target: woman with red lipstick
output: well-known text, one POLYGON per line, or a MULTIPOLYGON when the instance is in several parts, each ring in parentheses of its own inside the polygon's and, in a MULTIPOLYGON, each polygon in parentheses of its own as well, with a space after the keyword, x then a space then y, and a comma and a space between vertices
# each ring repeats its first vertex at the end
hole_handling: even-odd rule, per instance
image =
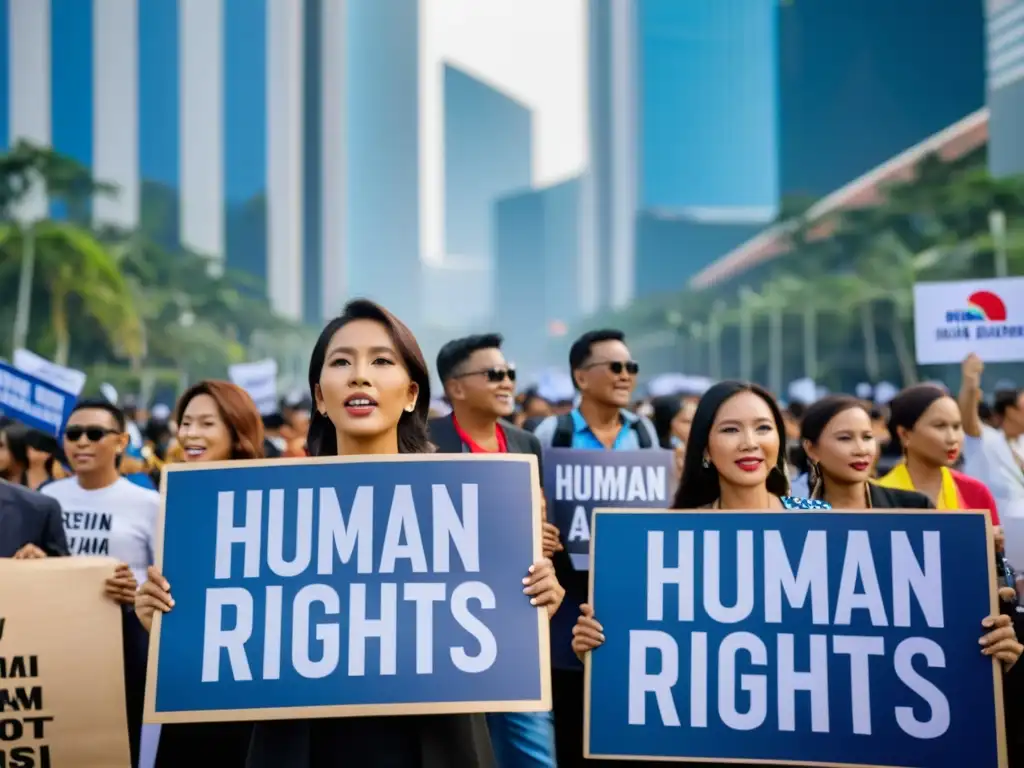
POLYGON ((935 385, 923 384, 902 390, 890 404, 889 432, 902 449, 904 460, 878 481, 882 487, 923 493, 938 510, 981 509, 989 511, 994 525, 1000 525, 994 498, 984 483, 951 469, 959 455, 964 437, 961 415, 956 401, 943 389, 935 385))
MULTIPOLYGON (((195 384, 180 397, 175 413, 175 421, 178 425, 177 440, 182 450, 185 463, 263 458, 263 423, 257 407, 250 396, 237 385, 226 381, 208 380, 195 384)), ((199 754, 207 764, 225 768, 242 768, 245 763, 252 731, 251 723, 190 723, 163 726, 160 733, 155 768, 191 765, 199 754)), ((155 610, 168 611, 171 605, 166 581, 156 567, 149 567, 145 581, 135 600, 136 612, 146 632, 150 630, 155 610)))
MULTIPOLYGON (((309 369, 310 396, 315 404, 308 434, 309 453, 314 456, 415 454, 431 452, 427 436, 427 418, 430 402, 429 370, 412 332, 392 314, 370 301, 356 300, 324 328, 312 352, 309 369)), ((254 726, 246 764, 250 768, 328 768, 354 766, 361 768, 492 768, 494 760, 484 715, 440 715, 265 721, 254 726)), ((544 559, 530 565, 524 583, 524 599, 554 614, 563 597, 549 560, 544 559)), ((144 586, 150 622, 153 610, 170 611, 173 605, 170 585, 156 572, 144 586)), ((222 766, 199 751, 176 765, 194 765, 196 755, 203 755, 203 765, 222 766)), ((187 438, 181 440, 186 451, 190 444, 187 438)))
POLYGON ((879 453, 879 449, 870 415, 859 400, 848 396, 836 395, 823 398, 807 408, 801 427, 802 447, 808 459, 812 498, 821 499, 837 509, 885 508, 890 509, 929 508, 934 506, 926 496, 916 491, 884 487, 870 482, 879 453))

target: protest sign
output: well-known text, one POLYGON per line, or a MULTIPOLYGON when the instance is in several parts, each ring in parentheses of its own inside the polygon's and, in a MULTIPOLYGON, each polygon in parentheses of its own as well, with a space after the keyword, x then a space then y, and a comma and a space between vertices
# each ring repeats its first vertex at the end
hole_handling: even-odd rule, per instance
POLYGON ((175 597, 174 609, 154 622, 149 657, 146 722, 225 721, 366 715, 550 710, 548 616, 543 608, 531 606, 521 583, 531 563, 540 558, 540 504, 536 457, 512 455, 470 456, 433 454, 212 463, 166 467, 157 559, 175 597))
POLYGON ((127 768, 130 764, 122 657, 122 622, 121 609, 103 595, 103 581, 112 574, 117 561, 107 558, 51 558, 35 560, 0 559, 0 765, 12 768, 127 768))
POLYGON ((937 364, 960 363, 971 353, 976 353, 986 362, 1024 362, 1024 276, 991 279, 919 283, 914 285, 914 325, 916 358, 919 364, 937 364))
POLYGON ((261 361, 229 365, 229 378, 233 383, 246 390, 255 403, 261 415, 269 415, 278 412, 278 395, 277 388, 278 366, 275 359, 266 359, 261 361))
POLYGON ((19 348, 14 350, 13 357, 13 365, 20 370, 30 374, 62 391, 66 392, 76 397, 80 396, 88 376, 82 371, 59 365, 26 349, 19 348))
POLYGON ((31 374, 4 363, 0 363, 0 412, 26 425, 55 437, 59 437, 76 401, 76 397, 31 374))
POLYGON ((588 756, 889 767, 1006 768, 1000 664, 981 654, 982 618, 997 611, 993 548, 987 514, 978 512, 892 511, 767 512, 598 510, 595 514, 590 598, 607 641, 587 658, 584 753, 588 756))
POLYGON ((545 492, 547 496, 548 518, 558 527, 565 547, 574 568, 579 571, 587 571, 590 559, 590 522, 593 509, 600 507, 619 507, 664 509, 670 502, 675 482, 672 452, 660 449, 625 451, 600 451, 553 448, 544 451, 545 492))

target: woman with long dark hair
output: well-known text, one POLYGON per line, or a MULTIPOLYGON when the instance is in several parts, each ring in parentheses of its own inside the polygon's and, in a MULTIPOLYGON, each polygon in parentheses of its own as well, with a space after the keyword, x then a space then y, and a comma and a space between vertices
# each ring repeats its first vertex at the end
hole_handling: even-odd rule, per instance
MULTIPOLYGON (((174 419, 178 426, 177 439, 182 448, 184 461, 192 463, 263 458, 263 424, 258 408, 245 390, 228 381, 206 380, 193 385, 179 398, 174 419)), ((200 755, 203 763, 220 768, 241 768, 245 765, 252 729, 251 723, 187 723, 166 725, 161 728, 155 763, 156 768, 171 768, 193 764, 200 755)), ((136 598, 136 613, 146 633, 150 630, 155 610, 170 610, 169 586, 156 567, 149 567, 145 582, 136 598)), ((136 670, 141 667, 142 685, 144 689, 145 660, 136 664, 136 670)))
MULTIPOLYGON (((307 441, 311 456, 418 454, 432 451, 427 435, 430 389, 428 369, 417 342, 409 329, 391 313, 367 299, 349 302, 342 315, 325 326, 313 350, 309 371, 310 395, 314 405, 307 441)), ((494 761, 484 715, 425 715, 261 722, 255 726, 247 765, 251 768, 325 768, 329 766, 358 766, 362 768, 480 768, 492 766, 494 761)), ((525 579, 525 599, 554 613, 563 597, 549 560, 534 562, 525 579)), ((165 581, 157 591, 146 585, 155 600, 153 607, 167 612, 172 601, 165 581)))
POLYGON ((678 509, 716 508, 725 509, 803 509, 828 508, 823 502, 790 497, 784 447, 785 425, 779 406, 768 392, 756 384, 737 381, 723 381, 711 387, 698 402, 686 447, 681 480, 672 507, 678 509))
MULTIPOLYGON (((672 507, 679 509, 705 508, 742 510, 765 509, 832 509, 828 497, 807 500, 790 497, 781 448, 784 431, 781 411, 769 393, 756 385, 727 381, 713 386, 699 403, 686 453, 683 478, 672 507)), ((810 461, 829 465, 817 469, 825 475, 825 488, 831 485, 838 500, 845 506, 851 497, 863 500, 850 508, 862 508, 869 498, 869 489, 861 486, 853 490, 842 486, 858 479, 838 468, 847 457, 859 472, 869 471, 875 455, 872 438, 872 448, 848 448, 843 460, 826 454, 821 442, 823 434, 840 441, 852 436, 863 444, 871 430, 870 418, 854 398, 830 398, 815 404, 805 413, 802 428, 810 461), (837 423, 843 413, 853 416, 858 408, 864 420, 837 423)), ((1022 652, 1008 615, 985 617, 980 653, 1000 659, 1006 671, 1013 667, 1022 652)), ((594 618, 591 607, 584 605, 574 628, 573 649, 581 659, 605 641, 602 625, 594 618)), ((927 506, 925 498, 910 506, 927 506)))
POLYGON ((811 497, 826 501, 835 509, 887 508, 891 509, 928 508, 933 506, 927 497, 914 491, 883 487, 871 481, 880 450, 871 416, 861 401, 850 396, 832 395, 824 398, 808 407, 801 425, 802 447, 807 459, 811 497))

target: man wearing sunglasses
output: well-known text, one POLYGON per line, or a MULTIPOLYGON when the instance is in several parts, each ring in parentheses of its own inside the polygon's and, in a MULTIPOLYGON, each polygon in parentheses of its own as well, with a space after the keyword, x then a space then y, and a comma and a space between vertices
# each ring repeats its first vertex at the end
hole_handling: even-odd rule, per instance
MULTIPOLYGON (((622 331, 607 329, 584 333, 570 348, 569 363, 574 385, 580 396, 578 405, 568 414, 550 417, 537 426, 535 434, 545 448, 566 448, 590 450, 634 450, 660 447, 652 422, 627 410, 637 383, 639 365, 632 359, 622 331)), ((566 589, 565 602, 552 621, 553 704, 556 723, 558 766, 604 765, 603 761, 584 761, 582 755, 583 667, 571 652, 572 626, 588 591, 588 572, 574 570, 567 556, 559 553, 554 559, 557 576, 566 589)))
MULTIPOLYGON (((515 410, 515 369, 506 360, 501 350, 503 339, 499 334, 485 334, 456 339, 443 346, 437 357, 437 370, 452 410, 448 416, 431 420, 429 425, 431 441, 441 453, 532 453, 537 457, 539 469, 542 455, 540 443, 533 435, 505 421, 515 410)), ((551 712, 488 714, 487 721, 499 768, 555 768, 553 720, 551 712)), ((561 548, 557 528, 544 522, 544 555, 551 558, 553 547, 561 548)))
POLYGON ((98 555, 116 558, 120 563, 104 586, 108 597, 122 606, 126 704, 130 746, 134 765, 139 752, 145 673, 145 662, 148 637, 135 617, 133 607, 137 585, 145 580, 147 567, 153 564, 156 521, 159 513, 160 497, 156 491, 138 485, 120 475, 119 463, 129 444, 125 415, 118 407, 104 398, 78 400, 69 418, 63 436, 64 450, 75 476, 46 484, 40 492, 59 501, 63 511, 64 527, 71 555, 98 555))

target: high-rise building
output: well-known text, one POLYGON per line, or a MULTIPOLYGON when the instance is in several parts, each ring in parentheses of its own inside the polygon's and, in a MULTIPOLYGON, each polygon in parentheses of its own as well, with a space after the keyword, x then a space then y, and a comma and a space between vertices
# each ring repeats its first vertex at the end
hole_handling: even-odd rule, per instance
POLYGON ((543 340, 550 338, 586 311, 579 298, 579 273, 581 266, 579 247, 579 226, 581 179, 576 178, 545 188, 525 191, 507 196, 496 203, 494 211, 495 263, 495 328, 506 336, 506 355, 513 360, 527 373, 541 370, 549 360, 543 340))
POLYGON ((720 222, 769 223, 775 218, 779 201, 778 141, 777 9, 775 0, 705 0, 685 2, 674 0, 639 0, 637 24, 640 82, 638 152, 640 156, 639 207, 720 222))
POLYGON ((498 198, 530 186, 532 158, 532 116, 529 108, 494 87, 452 65, 444 65, 444 111, 445 253, 492 262, 492 228, 493 206, 498 198))
POLYGON ((346 80, 348 85, 346 123, 348 182, 346 214, 349 293, 379 300, 411 324, 420 317, 418 284, 420 253, 419 49, 419 0, 389 0, 385 2, 348 2, 346 80))
MULTIPOLYGON (((10 146, 21 138, 70 156, 119 189, 115 198, 96 198, 83 211, 66 211, 37 192, 24 203, 22 215, 84 216, 96 223, 143 229, 167 248, 183 246, 210 257, 216 266, 242 270, 264 281, 272 307, 287 317, 312 321, 337 311, 346 293, 345 189, 346 29, 395 37, 404 46, 416 33, 400 38, 402 24, 367 22, 377 4, 297 0, 285 3, 267 0, 1 0, 0 15, 0 147, 10 146)), ((355 106, 365 106, 371 133, 401 113, 374 111, 376 99, 356 89, 355 106)), ((411 144, 415 173, 415 140, 388 145, 385 137, 362 143, 365 152, 384 145, 383 153, 411 144)), ((393 221, 399 195, 385 195, 375 221, 393 221)), ((357 46, 347 46, 359 67, 375 66, 372 52, 360 60, 357 46)), ((410 97, 409 122, 416 126, 416 86, 410 97)), ((377 54, 378 63, 394 63, 394 56, 377 54)), ((358 177, 372 195, 374 181, 358 177)), ((378 80, 389 72, 386 66, 376 73, 378 80)), ((415 84, 415 50, 410 78, 415 84)))
POLYGON ((795 0, 780 7, 781 178, 783 194, 820 198, 985 106, 984 14, 979 0, 947 0, 938 14, 934 0, 859 0, 855 3, 826 0, 795 0))
POLYGON ((989 146, 988 155, 991 174, 999 176, 1024 174, 1024 146, 1021 141, 1024 131, 1024 0, 987 0, 986 8, 987 58, 987 100, 989 108, 989 146))
MULTIPOLYGON (((657 269, 664 247, 638 256, 638 222, 642 212, 707 222, 710 229, 768 223, 775 217, 779 200, 777 115, 777 10, 775 0, 637 0, 634 4, 591 0, 589 7, 589 112, 591 164, 583 182, 583 281, 592 291, 583 298, 588 311, 603 306, 622 307, 642 292, 636 280, 640 260, 657 269)), ((688 276, 719 254, 700 250, 707 239, 697 238, 689 251, 681 245, 669 270, 688 276)), ((661 282, 662 291, 674 287, 661 282)))

